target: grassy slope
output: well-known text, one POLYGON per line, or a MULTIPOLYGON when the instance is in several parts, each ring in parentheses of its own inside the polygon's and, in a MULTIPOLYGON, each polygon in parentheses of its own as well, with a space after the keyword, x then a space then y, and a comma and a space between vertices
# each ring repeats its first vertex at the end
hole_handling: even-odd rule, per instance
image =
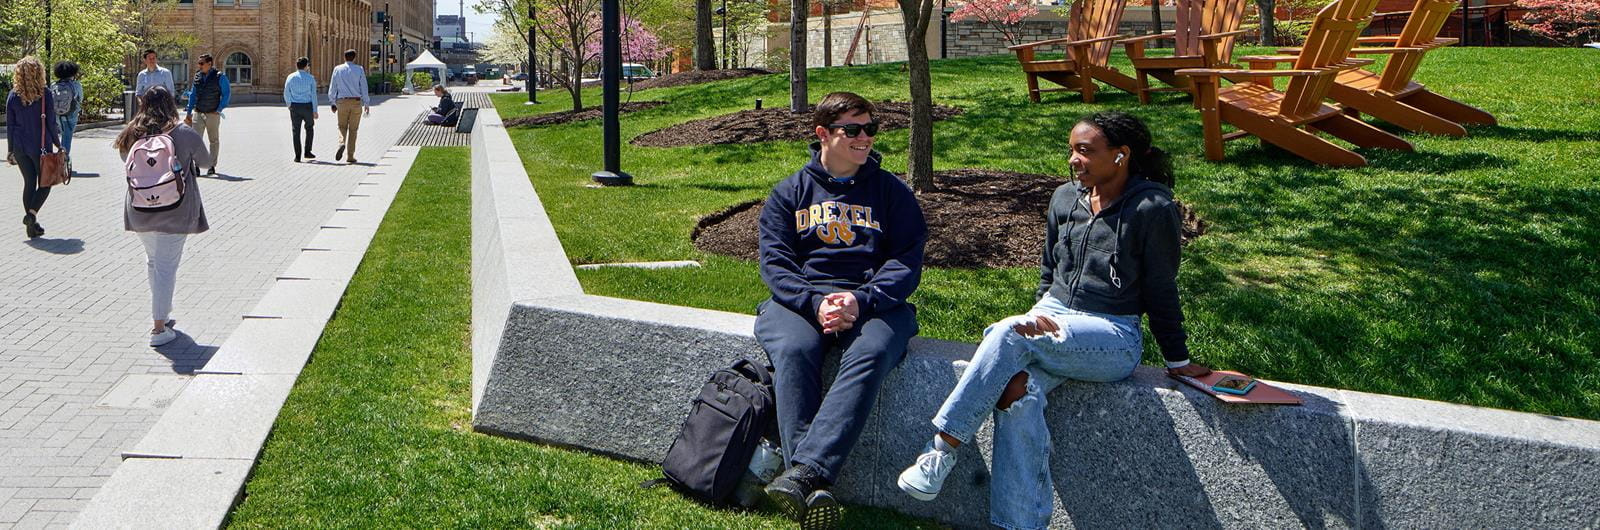
MULTIPOLYGON (((1135 113, 1152 125, 1158 144, 1173 154, 1179 180, 1177 195, 1213 224, 1210 233, 1186 249, 1181 280, 1193 350, 1200 361, 1280 380, 1600 420, 1600 246, 1600 95, 1592 88, 1600 70, 1591 50, 1447 48, 1432 53, 1417 77, 1443 94, 1484 107, 1500 119, 1500 127, 1474 127, 1464 139, 1403 135, 1417 146, 1417 153, 1365 152, 1372 165, 1351 171, 1320 168, 1252 140, 1229 143, 1228 160, 1215 164, 1202 158, 1199 116, 1180 95, 1166 95, 1149 107, 1118 91, 1102 92, 1099 103, 1087 106, 1069 94, 1047 94, 1045 104, 1028 104, 1014 59, 1006 56, 934 62, 935 100, 967 108, 967 114, 936 125, 937 168, 980 167, 1067 175, 1065 133, 1080 115, 1112 107, 1135 113)), ((570 257, 577 263, 698 258, 707 266, 693 271, 580 271, 587 292, 749 313, 765 293, 752 263, 699 254, 687 240, 696 216, 760 196, 805 161, 802 142, 661 149, 623 146, 624 169, 638 177, 634 188, 597 190, 583 187, 599 161, 598 121, 511 132, 570 257)), ((926 336, 972 341, 987 322, 1026 309, 1036 270, 930 270, 916 298, 926 336)), ((770 106, 787 103, 787 76, 778 75, 638 93, 634 99, 665 99, 673 104, 623 118, 623 139, 679 122, 749 108, 759 96, 770 106)), ((905 75, 892 65, 812 70, 812 100, 832 90, 853 90, 875 99, 906 99, 905 75)), ((893 131, 879 137, 889 170, 903 171, 907 131, 893 131)), ((535 108, 501 104, 506 115, 560 110, 560 102, 535 108)), ((598 105, 598 93, 590 90, 585 101, 598 105)))
MULTIPOLYGON (((709 510, 665 489, 639 490, 638 483, 659 476, 659 468, 473 433, 470 429, 470 290, 469 151, 465 148, 425 148, 412 171, 281 414, 231 525, 242 528, 505 528, 514 527, 607 528, 632 527, 745 529, 782 527, 788 522, 772 514, 709 510)), ((877 510, 852 510, 853 521, 910 527, 914 522, 877 510)))

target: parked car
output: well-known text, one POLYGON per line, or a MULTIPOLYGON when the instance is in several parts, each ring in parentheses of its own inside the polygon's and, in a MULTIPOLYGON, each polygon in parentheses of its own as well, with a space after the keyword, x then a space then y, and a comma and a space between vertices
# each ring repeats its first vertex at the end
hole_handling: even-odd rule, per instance
POLYGON ((474 85, 480 80, 479 75, 475 69, 471 68, 468 68, 462 71, 462 78, 465 84, 470 85, 474 85))
POLYGON ((622 79, 632 82, 639 80, 652 78, 656 77, 655 73, 645 66, 641 64, 633 63, 625 63, 621 65, 622 67, 622 79))
POLYGON ((516 81, 524 81, 528 79, 528 74, 524 72, 515 74, 511 78, 516 81))

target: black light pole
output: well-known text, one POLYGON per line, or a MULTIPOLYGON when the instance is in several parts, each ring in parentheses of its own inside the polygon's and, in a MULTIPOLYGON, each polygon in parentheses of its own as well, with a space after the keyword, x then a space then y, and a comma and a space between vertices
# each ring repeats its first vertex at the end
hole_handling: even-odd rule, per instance
POLYGON ((728 39, 726 15, 727 15, 727 1, 723 0, 722 5, 716 12, 721 18, 722 33, 721 36, 722 68, 725 69, 729 68, 728 53, 728 39))
POLYGON ((1460 39, 1460 43, 1463 47, 1469 44, 1469 23, 1468 19, 1470 4, 1469 0, 1461 0, 1462 10, 1462 19, 1461 26, 1462 34, 1460 39))
POLYGON ((536 36, 535 32, 536 16, 536 6, 533 2, 533 0, 529 0, 529 17, 528 42, 529 46, 528 59, 528 78, 526 81, 526 89, 528 93, 529 99, 525 104, 539 104, 536 95, 537 64, 536 59, 536 36))
POLYGON ((947 58, 948 26, 948 19, 951 14, 946 5, 946 0, 940 0, 941 21, 940 30, 940 58, 943 59, 947 58))
POLYGON ((605 186, 632 185, 632 177, 620 170, 619 121, 619 81, 621 74, 620 17, 619 0, 602 0, 602 57, 603 123, 604 169, 591 175, 594 181, 605 186))
POLYGON ((52 22, 53 16, 52 12, 53 8, 52 0, 45 0, 46 27, 45 44, 45 63, 43 66, 45 82, 49 83, 52 70, 50 65, 53 59, 52 48, 52 22))

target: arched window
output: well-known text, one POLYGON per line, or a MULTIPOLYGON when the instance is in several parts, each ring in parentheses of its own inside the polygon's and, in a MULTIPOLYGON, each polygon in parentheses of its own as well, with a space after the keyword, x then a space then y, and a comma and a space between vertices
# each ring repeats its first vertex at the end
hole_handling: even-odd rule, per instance
POLYGON ((231 84, 238 85, 252 85, 253 70, 250 58, 242 52, 236 52, 229 55, 224 64, 224 73, 229 79, 231 84))

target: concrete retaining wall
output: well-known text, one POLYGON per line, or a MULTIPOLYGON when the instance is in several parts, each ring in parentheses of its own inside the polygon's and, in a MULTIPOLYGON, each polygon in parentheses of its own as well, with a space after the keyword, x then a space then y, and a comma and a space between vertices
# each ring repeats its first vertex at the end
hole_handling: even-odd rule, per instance
MULTIPOLYGON (((1306 400, 1304 407, 1228 406, 1166 378, 1158 368, 1142 367, 1128 380, 1110 384, 1069 383, 1049 395, 1048 417, 1054 430, 1053 468, 1057 527, 1600 527, 1600 423, 1321 388, 1283 384, 1306 400)), ((689 409, 688 399, 711 371, 740 357, 765 358, 752 338, 753 316, 583 295, 499 122, 491 113, 474 136, 474 427, 483 431, 648 462, 659 462, 689 409)), ((956 361, 970 358, 973 345, 916 339, 904 364, 893 374, 836 490, 849 502, 887 507, 965 527, 982 526, 987 520, 989 426, 961 451, 961 463, 937 503, 918 503, 898 491, 893 480, 933 433, 929 420, 961 374, 956 361)))

